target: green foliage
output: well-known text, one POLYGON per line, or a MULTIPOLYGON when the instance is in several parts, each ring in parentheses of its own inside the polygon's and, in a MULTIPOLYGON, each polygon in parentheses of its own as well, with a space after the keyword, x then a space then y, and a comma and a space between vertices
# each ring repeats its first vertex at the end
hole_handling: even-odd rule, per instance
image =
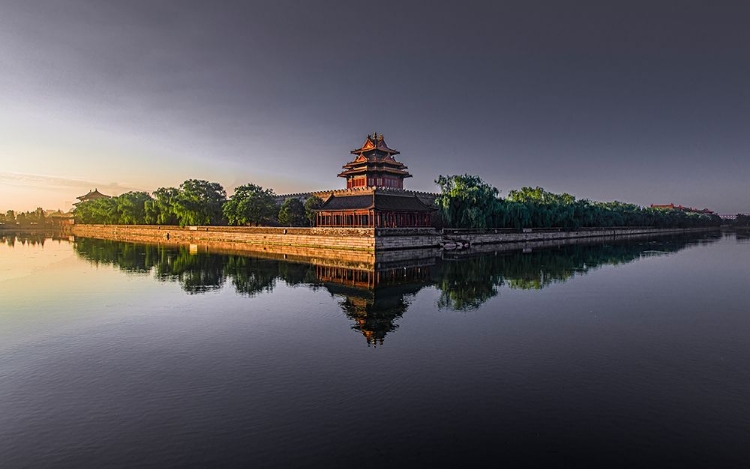
POLYGON ((251 224, 260 225, 275 219, 278 213, 278 206, 276 205, 273 191, 254 184, 246 184, 236 188, 235 194, 224 205, 223 212, 230 225, 240 225, 251 224))
POLYGON ((190 179, 182 183, 178 192, 172 202, 172 210, 175 215, 180 226, 191 225, 217 225, 223 223, 223 206, 226 201, 226 193, 223 187, 218 183, 202 180, 190 179))
POLYGON ((511 190, 505 202, 519 204, 526 208, 520 227, 550 227, 577 228, 581 224, 575 217, 575 197, 569 194, 556 194, 546 191, 540 187, 533 188, 529 187, 524 187, 519 190, 511 190))
POLYGON ((441 193, 435 201, 447 226, 458 228, 487 228, 492 226, 492 215, 496 210, 499 192, 496 188, 484 182, 477 176, 463 175, 441 176, 435 182, 441 187, 441 193))
POLYGON ((146 204, 152 200, 150 195, 145 192, 129 192, 116 197, 90 200, 79 203, 73 211, 76 222, 80 223, 95 224, 145 224, 149 221, 147 217, 146 208, 146 204))
POLYGON ((308 224, 308 220, 306 216, 305 206, 303 204, 298 198, 289 198, 284 202, 279 210, 278 217, 279 223, 285 226, 304 226, 308 224))
POLYGON ((45 222, 45 216, 43 208, 37 208, 35 211, 21 212, 16 215, 16 222, 20 225, 26 226, 31 225, 43 225, 45 222))
POLYGON ((223 222, 222 207, 226 199, 226 193, 220 184, 197 180, 187 180, 178 188, 159 188, 154 193, 154 197, 145 192, 129 192, 116 197, 90 200, 78 204, 73 213, 78 223, 93 224, 163 224, 198 225, 219 224, 223 222))
POLYGON ((44 210, 40 207, 39 207, 33 211, 22 212, 16 213, 12 210, 8 210, 5 214, 0 213, 0 224, 11 225, 16 225, 16 224, 24 226, 33 225, 44 225, 50 222, 46 216, 44 210))
POLYGON ((5 215, 5 217, 4 222, 8 224, 13 224, 17 221, 16 220, 15 214, 13 210, 8 210, 5 215))
POLYGON ((174 225, 178 224, 178 218, 175 212, 175 204, 180 192, 179 189, 171 187, 167 188, 162 187, 153 192, 154 198, 145 203, 146 216, 149 224, 174 225))
POLYGON ((146 224, 147 220, 146 203, 153 200, 151 196, 146 192, 129 192, 114 198, 117 207, 118 223, 123 224, 146 224))
POLYGON ((314 226, 316 218, 316 210, 321 208, 324 203, 322 199, 316 196, 312 196, 307 199, 304 205, 305 215, 308 221, 308 226, 314 226))
POLYGON ((119 223, 119 219, 117 211, 117 202, 115 198, 100 198, 79 203, 73 211, 74 216, 77 223, 92 224, 115 224, 119 223))
POLYGON ((734 222, 734 225, 740 227, 749 227, 750 225, 750 217, 749 215, 737 214, 736 218, 734 222))
POLYGON ((621 227, 650 226, 660 228, 681 228, 718 226, 722 223, 719 216, 679 210, 670 210, 643 208, 633 204, 618 202, 595 202, 584 199, 578 200, 568 193, 558 194, 546 191, 540 187, 526 187, 510 191, 506 199, 500 198, 496 189, 475 176, 440 176, 436 182, 441 188, 441 193, 436 201, 446 225, 453 228, 560 228, 571 230, 583 227, 621 227))
MULTIPOLYGON (((597 202, 584 199, 578 200, 570 194, 549 192, 540 187, 524 187, 509 192, 507 198, 501 198, 497 189, 477 176, 465 175, 440 176, 436 181, 442 191, 435 201, 438 211, 435 216, 439 224, 451 228, 483 229, 496 228, 559 228, 570 230, 585 228, 633 227, 682 228, 721 226, 722 221, 717 215, 674 209, 648 208, 621 202, 597 202)), ((274 191, 252 184, 241 185, 229 201, 221 184, 192 179, 186 181, 177 188, 158 188, 151 196, 144 192, 131 192, 112 198, 103 198, 80 203, 73 212, 78 223, 114 224, 215 225, 227 222, 233 225, 256 224, 273 224, 278 217, 282 224, 290 226, 314 225, 315 209, 322 207, 323 201, 317 197, 310 197, 303 206, 297 199, 286 200, 281 209, 276 205, 274 191)), ((0 223, 32 224, 45 222, 43 210, 16 214, 11 211, 0 217, 0 223)), ((734 226, 749 226, 748 217, 739 215, 734 226)))

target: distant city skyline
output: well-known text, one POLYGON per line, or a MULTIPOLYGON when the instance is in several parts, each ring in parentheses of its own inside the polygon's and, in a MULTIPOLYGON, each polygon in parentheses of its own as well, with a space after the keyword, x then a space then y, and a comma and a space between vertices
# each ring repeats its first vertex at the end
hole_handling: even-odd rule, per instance
POLYGON ((76 197, 96 188, 109 195, 176 185, 190 178, 220 182, 231 195, 236 186, 250 182, 284 193, 341 188, 346 182, 336 176, 368 133, 382 133, 414 177, 406 181, 408 190, 437 191, 434 180, 441 174, 476 174, 505 194, 527 185, 599 201, 617 200, 644 205, 673 203, 725 213, 750 212, 750 4, 745 2, 563 2, 541 1, 432 3, 335 1, 221 2, 133 0, 128 2, 0 0, 0 210, 70 209, 76 197))

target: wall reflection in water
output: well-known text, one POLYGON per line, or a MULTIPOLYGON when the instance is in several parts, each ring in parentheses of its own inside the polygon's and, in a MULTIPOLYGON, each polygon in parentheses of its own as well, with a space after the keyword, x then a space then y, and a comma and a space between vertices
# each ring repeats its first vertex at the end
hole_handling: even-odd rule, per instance
MULTIPOLYGON (((398 328, 397 320, 404 315, 417 292, 426 287, 435 287, 440 293, 438 307, 445 310, 462 311, 474 310, 490 299, 498 295, 501 287, 529 290, 541 289, 555 283, 564 282, 607 265, 620 265, 651 256, 668 255, 691 246, 721 240, 720 232, 688 237, 670 237, 648 240, 567 245, 530 251, 451 252, 423 251, 412 253, 396 252, 377 257, 375 265, 370 269, 356 269, 313 258, 307 263, 285 261, 281 258, 199 252, 186 246, 180 248, 81 238, 77 238, 73 244, 76 254, 96 265, 112 265, 133 275, 152 275, 159 281, 177 282, 187 293, 198 294, 221 289, 228 281, 239 294, 249 296, 272 291, 280 280, 289 285, 302 285, 315 290, 323 288, 337 299, 345 315, 353 321, 352 328, 363 334, 369 345, 382 345, 385 337, 398 328)), ((25 238, 25 242, 44 242, 31 238, 25 238)))

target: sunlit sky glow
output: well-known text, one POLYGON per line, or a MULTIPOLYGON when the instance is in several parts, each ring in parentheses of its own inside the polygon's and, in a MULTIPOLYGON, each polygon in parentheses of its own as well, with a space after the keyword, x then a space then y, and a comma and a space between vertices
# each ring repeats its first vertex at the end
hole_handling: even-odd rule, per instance
POLYGON ((750 212, 750 27, 750 2, 605 2, 595 1, 429 2, 289 1, 255 2, 29 0, 0 0, 0 210, 69 209, 75 198, 93 188, 114 195, 131 190, 152 190, 194 178, 220 182, 229 191, 250 181, 281 193, 344 187, 335 175, 368 133, 381 132, 413 174, 406 187, 433 192, 439 174, 476 173, 505 193, 526 184, 597 200, 621 200, 640 204, 671 203, 711 208, 722 213, 750 212))

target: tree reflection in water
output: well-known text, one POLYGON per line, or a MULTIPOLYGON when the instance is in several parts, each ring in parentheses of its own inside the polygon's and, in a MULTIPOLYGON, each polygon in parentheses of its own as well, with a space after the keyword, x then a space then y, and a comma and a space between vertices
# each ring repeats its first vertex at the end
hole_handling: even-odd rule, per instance
POLYGON ((16 232, 12 233, 0 233, 0 244, 5 244, 10 247, 14 247, 17 242, 22 245, 37 246, 35 245, 43 246, 48 239, 54 237, 51 233, 35 232, 33 233, 16 232))
POLYGON ((536 250, 528 252, 518 251, 463 255, 458 253, 445 260, 435 280, 436 286, 442 293, 437 305, 441 308, 464 311, 478 308, 489 299, 497 295, 500 287, 504 285, 511 289, 538 290, 555 283, 565 282, 578 275, 584 275, 603 266, 614 266, 629 263, 645 257, 665 255, 679 251, 691 245, 718 241, 722 236, 718 233, 710 233, 696 237, 668 237, 655 240, 610 242, 602 244, 576 244, 536 250))
POLYGON ((187 293, 195 294, 220 289, 228 279, 238 293, 249 296, 273 291, 279 279, 292 286, 301 285, 314 289, 324 288, 337 299, 345 315, 354 322, 352 328, 363 334, 369 345, 382 345, 386 335, 398 328, 396 321, 404 315, 417 292, 426 286, 433 286, 441 292, 437 304, 440 309, 459 311, 472 311, 499 294, 500 288, 536 290, 586 274, 603 266, 613 266, 632 262, 645 257, 671 254, 694 244, 711 243, 722 238, 719 232, 694 237, 669 237, 648 241, 625 241, 583 245, 566 245, 556 248, 535 250, 531 252, 447 253, 441 258, 419 259, 412 262, 402 260, 395 264, 380 263, 379 267, 368 270, 290 262, 281 259, 191 252, 187 247, 170 247, 81 238, 76 239, 74 247, 79 256, 97 265, 113 265, 126 272, 138 275, 153 274, 156 280, 178 282, 187 293))
POLYGON ((735 237, 738 242, 743 243, 750 241, 750 229, 744 228, 740 229, 737 229, 735 233, 735 237))

